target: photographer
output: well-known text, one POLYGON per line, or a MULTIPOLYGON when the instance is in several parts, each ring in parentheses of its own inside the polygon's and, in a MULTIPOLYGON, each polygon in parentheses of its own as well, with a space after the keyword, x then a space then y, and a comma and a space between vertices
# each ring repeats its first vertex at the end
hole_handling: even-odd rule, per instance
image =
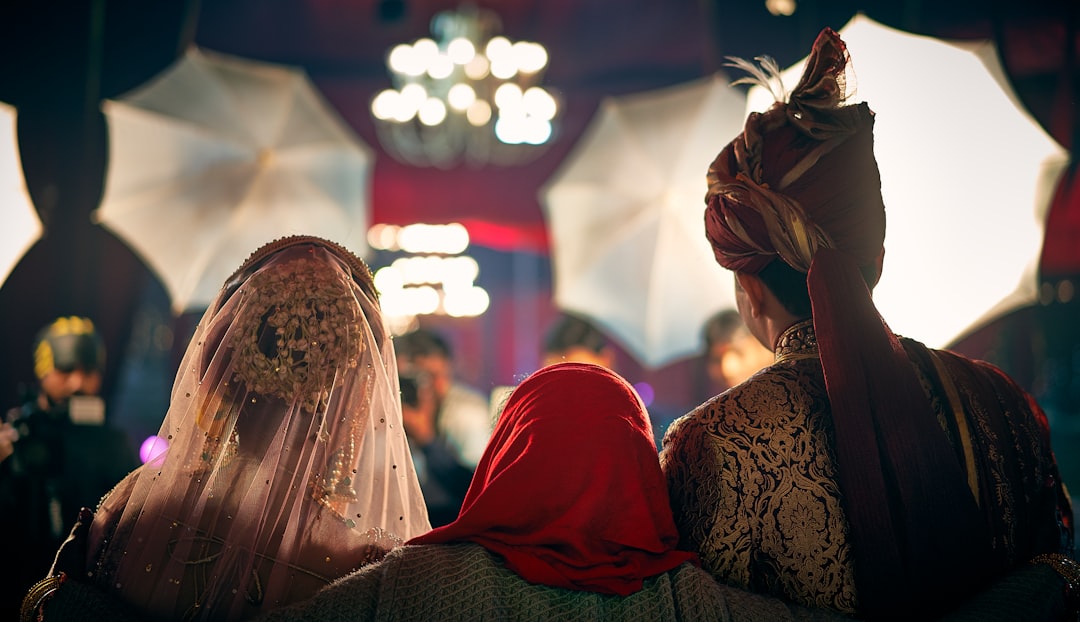
POLYGON ((44 328, 35 339, 33 357, 38 387, 22 404, 8 411, 0 428, 0 528, 7 541, 8 560, 0 586, 0 619, 13 619, 23 593, 48 570, 54 554, 84 506, 94 508, 102 496, 139 463, 125 433, 105 425, 105 406, 100 396, 105 366, 105 344, 89 319, 78 317, 61 317, 44 328))
POLYGON ((429 330, 419 329, 394 338, 402 397, 403 423, 410 442, 414 461, 433 527, 444 525, 456 519, 474 470, 491 433, 490 411, 487 399, 474 389, 454 379, 453 357, 449 345, 442 336, 429 330))

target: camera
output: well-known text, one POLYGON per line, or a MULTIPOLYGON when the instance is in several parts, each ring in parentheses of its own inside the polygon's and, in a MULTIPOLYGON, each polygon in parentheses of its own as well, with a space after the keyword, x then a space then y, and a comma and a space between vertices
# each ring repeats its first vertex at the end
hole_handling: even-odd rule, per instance
POLYGON ((406 406, 410 408, 418 408, 420 405, 420 391, 427 391, 430 383, 430 379, 427 374, 419 373, 420 374, 406 373, 402 371, 397 376, 397 383, 401 389, 402 395, 402 406, 406 406))
POLYGON ((9 421, 20 437, 13 445, 13 453, 11 457, 13 473, 41 477, 56 477, 63 473, 67 437, 72 425, 101 425, 104 421, 104 401, 98 396, 73 396, 68 400, 48 410, 39 409, 34 402, 28 402, 14 413, 14 418, 9 421))
POLYGON ((53 477, 61 475, 63 471, 64 441, 64 429, 70 424, 66 412, 56 412, 44 411, 36 409, 22 409, 18 416, 10 422, 19 435, 18 439, 13 446, 13 452, 9 459, 13 474, 43 477, 53 477))

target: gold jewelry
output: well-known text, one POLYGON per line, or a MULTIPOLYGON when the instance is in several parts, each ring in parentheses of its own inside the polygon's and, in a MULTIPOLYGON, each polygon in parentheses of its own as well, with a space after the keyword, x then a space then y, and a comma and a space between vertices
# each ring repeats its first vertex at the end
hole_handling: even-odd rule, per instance
POLYGON ((345 275, 321 271, 317 263, 303 256, 289 261, 272 273, 256 272, 239 292, 245 297, 234 320, 235 327, 230 331, 235 357, 232 368, 234 379, 243 383, 248 391, 297 403, 302 410, 311 413, 324 409, 329 400, 326 373, 355 367, 367 344, 356 335, 362 335, 365 318, 355 300, 350 280, 345 275))
POLYGON ((781 333, 774 349, 775 360, 774 364, 789 361, 817 358, 819 354, 817 341, 812 319, 808 319, 796 323, 781 333))
POLYGON ((66 574, 62 573, 47 577, 39 581, 32 586, 24 598, 20 610, 20 622, 31 622, 38 619, 37 613, 66 580, 66 574))
POLYGON ((1077 599, 1080 598, 1080 563, 1066 555, 1053 553, 1045 553, 1032 558, 1028 563, 1035 564, 1045 564, 1054 570, 1065 582, 1065 594, 1066 604, 1071 607, 1075 607, 1077 599))

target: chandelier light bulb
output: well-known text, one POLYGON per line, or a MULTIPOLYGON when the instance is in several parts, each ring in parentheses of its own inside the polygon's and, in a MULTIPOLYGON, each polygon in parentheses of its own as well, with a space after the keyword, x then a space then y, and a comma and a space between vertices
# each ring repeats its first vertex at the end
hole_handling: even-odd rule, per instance
MULTIPOLYGON (((469 244, 468 233, 464 226, 459 223, 453 223, 445 225, 435 225, 418 223, 405 226, 399 232, 397 242, 402 250, 412 253, 431 253, 456 254, 463 252, 469 244)), ((411 260, 400 259, 406 262, 411 260)))
MULTIPOLYGON (((469 235, 465 226, 459 223, 451 223, 443 227, 441 238, 443 241, 443 252, 450 254, 458 254, 464 252, 469 244, 469 235)), ((477 272, 479 268, 475 261, 469 258, 475 265, 477 272)))
POLYGON ((447 47, 447 54, 454 64, 463 66, 468 64, 475 58, 476 52, 475 48, 472 42, 463 37, 457 37, 450 42, 447 47))
POLYGON ((398 270, 402 277, 403 285, 415 285, 427 283, 432 283, 437 281, 437 277, 429 267, 427 260, 427 256, 414 256, 395 259, 390 266, 398 270))
POLYGON ((511 55, 512 45, 506 37, 500 36, 495 36, 489 40, 485 47, 485 54, 490 61, 494 63, 499 60, 506 58, 511 55))
POLYGON ((464 67, 465 75, 470 79, 478 81, 486 78, 489 74, 490 64, 487 57, 481 54, 476 54, 464 67))
POLYGON ((525 121, 526 126, 524 131, 525 135, 524 142, 533 145, 540 145, 546 143, 550 138, 552 134, 552 126, 550 121, 546 119, 531 117, 527 117, 525 121))
POLYGON ((401 105, 400 99, 398 105, 394 112, 394 116, 390 120, 396 123, 401 124, 409 122, 415 117, 417 111, 401 105))
POLYGON ((401 90, 397 99, 397 107, 394 119, 402 123, 408 121, 417 115, 422 105, 428 98, 426 91, 422 85, 414 83, 404 86, 401 90))
POLYGON ((548 58, 546 49, 537 43, 520 41, 513 44, 512 48, 512 52, 517 68, 524 73, 534 73, 539 71, 546 66, 548 58))
POLYGON ((399 248, 397 241, 398 231, 400 229, 397 225, 393 225, 382 223, 375 223, 369 229, 367 235, 368 244, 373 248, 379 250, 398 250, 399 248))
POLYGON ((447 101, 451 108, 458 111, 466 111, 476 100, 476 95, 474 90, 469 84, 463 83, 458 83, 451 87, 447 95, 447 101))
POLYGON ((372 113, 375 118, 385 121, 395 118, 395 113, 398 106, 399 93, 395 90, 391 89, 386 89, 377 94, 372 101, 371 106, 372 113))
POLYGON ((430 59, 427 68, 427 72, 430 77, 436 80, 442 80, 448 77, 453 73, 454 67, 454 63, 448 55, 438 54, 430 59))
POLYGON ((420 122, 427 126, 435 126, 443 122, 447 115, 446 105, 439 98, 431 97, 424 101, 417 112, 420 122))
POLYGON ((466 111, 466 118, 470 125, 477 127, 482 127, 488 124, 492 116, 492 111, 490 105, 484 100, 478 99, 471 104, 466 111))
POLYGON ((452 317, 474 317, 480 315, 486 311, 490 303, 490 298, 485 289, 474 286, 466 289, 447 291, 443 303, 443 307, 446 314, 452 317))
POLYGON ((516 113, 504 114, 500 113, 495 125, 495 132, 497 139, 506 144, 514 145, 523 143, 525 140, 525 115, 516 113))
POLYGON ((420 84, 416 83, 411 83, 403 86, 399 94, 399 101, 407 107, 418 109, 421 103, 428 98, 426 89, 420 84))
POLYGON ((557 112, 557 105, 555 100, 546 90, 541 87, 531 87, 525 91, 522 97, 522 102, 526 112, 531 117, 535 117, 543 120, 550 121, 554 118, 557 112))
POLYGON ((412 46, 407 44, 399 44, 394 46, 388 56, 388 65, 391 70, 400 74, 411 75, 420 75, 414 72, 414 67, 420 66, 415 61, 415 57, 412 46))
POLYGON ((417 276, 417 283, 429 283, 433 284, 442 282, 444 271, 443 258, 436 256, 420 256, 406 260, 413 262, 413 268, 414 272, 417 276))
POLYGON ((392 266, 387 266, 377 269, 373 276, 373 281, 378 291, 383 292, 388 292, 394 290, 400 290, 404 285, 404 276, 399 268, 392 266))
POLYGON ((425 68, 430 67, 433 58, 437 57, 440 54, 438 45, 435 41, 429 38, 422 38, 413 43, 413 53, 416 60, 425 68))
POLYGON ((394 87, 381 92, 370 101, 371 112, 379 140, 393 157, 408 164, 449 168, 462 159, 471 165, 507 165, 527 162, 543 151, 533 146, 550 140, 558 110, 555 96, 540 87, 549 58, 545 47, 534 41, 513 41, 500 33, 502 23, 495 12, 468 4, 457 9, 437 12, 431 21, 431 36, 390 47, 385 61, 394 87))
POLYGON ((518 71, 517 63, 512 55, 504 55, 491 59, 490 74, 496 78, 503 80, 508 80, 514 77, 518 71))
MULTIPOLYGON (((376 223, 368 231, 368 240, 374 249, 404 251, 412 255, 396 258, 390 264, 374 271, 374 281, 380 295, 383 312, 392 328, 413 323, 418 315, 443 314, 455 317, 470 317, 482 314, 489 308, 490 298, 486 291, 475 284, 481 268, 475 258, 463 254, 469 245, 468 229, 460 223, 437 224, 415 223, 403 226, 376 223)), ((394 334, 401 334, 405 329, 394 334)))
POLYGON ((498 87, 494 95, 494 101, 500 112, 505 111, 516 111, 523 109, 523 94, 521 89, 517 84, 511 83, 505 83, 498 87))
POLYGON ((447 259, 452 267, 447 272, 445 278, 448 283, 457 284, 467 284, 471 285, 479 276, 479 264, 473 257, 465 255, 461 255, 447 259))
POLYGON ((418 314, 433 314, 438 310, 440 303, 440 297, 438 292, 434 288, 429 285, 423 285, 415 288, 410 287, 403 290, 407 295, 411 308, 418 314))
POLYGON ((384 316, 390 318, 398 318, 409 314, 410 310, 404 297, 403 290, 399 289, 394 290, 381 287, 377 285, 380 296, 380 305, 383 311, 384 316))

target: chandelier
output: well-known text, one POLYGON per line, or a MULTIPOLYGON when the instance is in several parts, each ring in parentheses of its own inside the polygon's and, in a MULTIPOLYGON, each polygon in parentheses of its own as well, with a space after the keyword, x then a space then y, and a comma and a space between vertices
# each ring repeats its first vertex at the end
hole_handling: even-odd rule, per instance
POLYGON ((551 93, 539 86, 549 59, 545 48, 536 42, 512 41, 499 34, 502 24, 495 13, 471 5, 436 14, 431 22, 431 37, 392 47, 387 56, 387 66, 394 87, 377 93, 370 104, 379 141, 394 158, 411 165, 448 168, 462 160, 471 166, 520 164, 537 157, 551 138, 558 105, 551 93))

